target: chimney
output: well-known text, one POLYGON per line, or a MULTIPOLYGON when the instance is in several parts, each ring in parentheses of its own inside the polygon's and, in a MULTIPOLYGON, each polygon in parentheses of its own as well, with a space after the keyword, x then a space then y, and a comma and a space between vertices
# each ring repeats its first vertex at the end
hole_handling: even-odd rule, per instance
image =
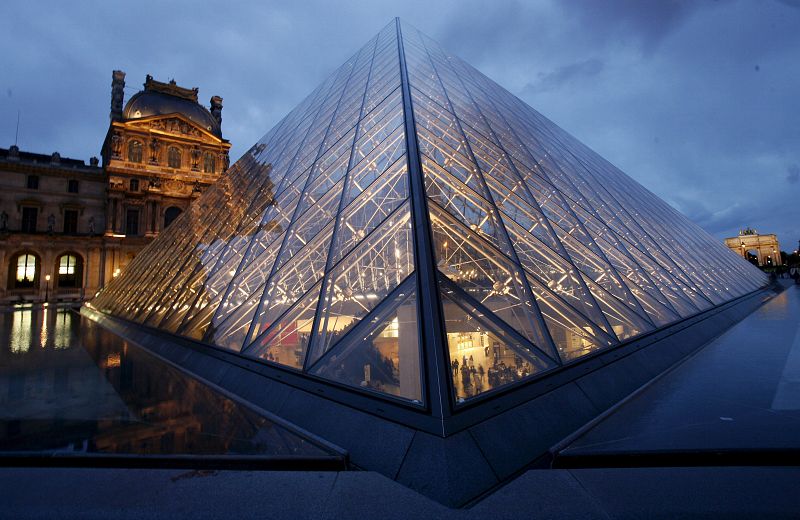
POLYGON ((221 114, 223 106, 222 103, 223 99, 219 96, 213 96, 210 100, 210 112, 221 128, 222 118, 221 114))
POLYGON ((122 119, 122 114, 124 97, 125 77, 125 72, 117 70, 113 70, 112 73, 112 83, 111 104, 110 119, 114 121, 122 119))

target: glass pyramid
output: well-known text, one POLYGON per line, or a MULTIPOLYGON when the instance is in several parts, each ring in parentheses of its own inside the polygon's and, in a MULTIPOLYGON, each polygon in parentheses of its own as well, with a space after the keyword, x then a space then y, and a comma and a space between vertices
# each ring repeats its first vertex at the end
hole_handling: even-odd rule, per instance
POLYGON ((764 275, 650 192, 507 91, 411 27, 394 20, 340 67, 252 148, 90 304, 99 310, 353 389, 425 406, 435 401, 455 404, 537 376, 756 290, 767 282, 764 275))

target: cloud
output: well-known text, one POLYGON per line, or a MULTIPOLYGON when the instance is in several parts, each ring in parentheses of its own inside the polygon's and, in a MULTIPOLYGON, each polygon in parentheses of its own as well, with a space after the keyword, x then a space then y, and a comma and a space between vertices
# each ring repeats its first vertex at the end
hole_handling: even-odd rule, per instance
POLYGON ((586 81, 600 74, 603 69, 603 61, 593 58, 579 62, 556 68, 556 69, 546 73, 539 73, 536 81, 528 84, 523 88, 523 92, 533 94, 545 92, 567 87, 573 82, 586 81))
POLYGON ((777 0, 781 3, 790 7, 800 9, 800 0, 777 0))
POLYGON ((786 181, 790 184, 797 184, 800 179, 800 168, 797 164, 793 164, 789 166, 788 165, 787 170, 786 181))
POLYGON ((665 38, 679 28, 697 11, 705 8, 709 3, 678 0, 575 0, 564 3, 564 8, 575 14, 589 33, 605 40, 613 40, 628 43, 632 42, 640 45, 642 50, 647 53, 654 51, 665 38))
POLYGON ((691 198, 676 195, 670 198, 669 202, 677 209, 693 221, 702 226, 706 226, 714 221, 714 215, 704 202, 691 198))
POLYGON ((418 28, 570 132, 662 198, 670 201, 715 235, 747 225, 788 235, 780 239, 796 242, 798 214, 795 188, 800 182, 800 127, 784 114, 800 113, 800 68, 795 65, 800 42, 798 0, 756 3, 739 0, 709 2, 658 0, 569 0, 505 1, 483 0, 327 1, 234 3, 222 11, 207 3, 140 1, 136 13, 159 12, 159 16, 134 18, 120 3, 71 3, 43 0, 35 3, 10 2, 0 19, 0 48, 9 49, 0 59, 0 120, 0 147, 14 141, 17 110, 21 110, 20 146, 26 150, 85 159, 98 154, 108 123, 111 69, 127 71, 127 98, 140 89, 146 73, 165 81, 173 77, 181 86, 198 87, 204 104, 215 93, 225 98, 223 131, 235 159, 261 137, 335 69, 396 15, 418 28))

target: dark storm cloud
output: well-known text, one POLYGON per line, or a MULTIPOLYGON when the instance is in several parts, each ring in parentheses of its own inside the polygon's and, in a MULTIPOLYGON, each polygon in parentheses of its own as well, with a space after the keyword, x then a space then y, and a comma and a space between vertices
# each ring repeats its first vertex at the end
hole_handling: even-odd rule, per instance
POLYGON ((1 87, 8 94, 0 97, 0 147, 13 143, 18 109, 21 113, 20 145, 23 149, 83 158, 98 154, 108 123, 111 69, 127 71, 127 98, 140 89, 146 73, 164 81, 174 77, 180 85, 199 88, 202 103, 217 93, 224 98, 223 131, 233 144, 232 156, 239 156, 330 73, 395 16, 402 17, 539 110, 711 232, 721 237, 747 226, 778 234, 789 245, 799 239, 798 168, 800 164, 800 96, 800 67, 796 66, 800 43, 798 2, 619 0, 524 1, 468 0, 441 2, 410 0, 403 1, 307 1, 216 4, 188 2, 14 2, 6 5, 0 21, 1 87))

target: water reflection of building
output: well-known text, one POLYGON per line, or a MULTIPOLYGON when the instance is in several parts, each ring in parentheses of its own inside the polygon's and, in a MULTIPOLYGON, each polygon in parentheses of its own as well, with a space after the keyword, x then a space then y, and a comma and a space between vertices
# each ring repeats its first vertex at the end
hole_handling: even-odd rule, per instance
POLYGON ((268 455, 319 454, 319 448, 213 391, 205 385, 156 360, 67 309, 50 307, 39 310, 24 309, 0 314, 0 449, 7 451, 27 451, 166 455, 183 454, 251 454, 268 455))
POLYGON ((740 231, 738 236, 725 239, 725 245, 737 254, 759 266, 766 267, 778 266, 783 264, 778 240, 776 234, 759 234, 755 229, 747 228, 740 231))
POLYGON ((47 296, 54 300, 79 299, 91 296, 125 268, 140 250, 167 227, 228 167, 230 143, 221 136, 222 98, 213 95, 209 110, 198 103, 198 89, 182 88, 173 82, 162 83, 148 76, 143 90, 134 94, 124 107, 125 72, 113 71, 112 78, 111 121, 101 152, 102 161, 93 157, 87 165, 84 161, 62 157, 57 152, 49 155, 20 151, 16 145, 0 150, 0 269, 3 279, 0 285, 0 302, 41 301, 47 296))
POLYGON ((282 233, 283 225, 273 214, 273 183, 271 177, 272 166, 258 158, 265 148, 260 144, 247 152, 213 188, 213 200, 204 199, 191 207, 187 216, 180 225, 174 238, 184 248, 186 256, 167 255, 156 260, 150 258, 153 264, 140 263, 130 268, 135 272, 147 272, 158 285, 157 291, 142 292, 140 286, 123 282, 109 287, 107 291, 117 295, 117 308, 133 316, 136 320, 169 332, 178 332, 200 340, 206 333, 213 334, 209 313, 214 310, 225 295, 230 279, 240 266, 242 255, 251 250, 249 245, 255 235, 282 233), (214 212, 223 207, 233 217, 223 220, 217 219, 214 212), (252 196, 251 189, 257 189, 258 196, 252 196))

